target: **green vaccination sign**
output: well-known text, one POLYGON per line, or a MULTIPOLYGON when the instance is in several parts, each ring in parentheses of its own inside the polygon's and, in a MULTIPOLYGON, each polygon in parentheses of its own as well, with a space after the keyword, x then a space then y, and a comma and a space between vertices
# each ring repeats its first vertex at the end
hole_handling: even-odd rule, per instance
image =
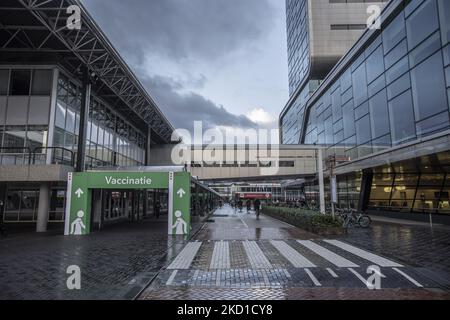
POLYGON ((170 235, 185 235, 190 233, 190 174, 186 172, 98 172, 69 173, 68 180, 67 200, 65 226, 65 235, 86 235, 90 233, 92 189, 115 189, 119 190, 144 189, 168 189, 169 194, 168 231, 170 235))

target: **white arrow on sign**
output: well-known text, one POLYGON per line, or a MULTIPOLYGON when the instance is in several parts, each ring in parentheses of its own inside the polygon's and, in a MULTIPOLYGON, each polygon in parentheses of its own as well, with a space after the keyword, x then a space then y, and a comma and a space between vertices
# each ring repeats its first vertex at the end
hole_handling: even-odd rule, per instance
POLYGON ((76 190, 75 194, 76 194, 79 199, 84 193, 81 189, 82 188, 78 188, 78 190, 76 190))
POLYGON ((185 193, 186 195, 186 193, 181 187, 177 192, 177 193, 181 199, 184 195, 185 193))

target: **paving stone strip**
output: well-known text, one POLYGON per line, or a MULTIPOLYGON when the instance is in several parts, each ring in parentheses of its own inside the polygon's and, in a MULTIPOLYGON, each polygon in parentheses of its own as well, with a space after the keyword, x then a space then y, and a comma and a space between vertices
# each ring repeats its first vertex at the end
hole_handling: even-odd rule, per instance
POLYGON ((167 269, 172 269, 170 270, 177 269, 189 269, 196 255, 202 244, 202 242, 189 242, 185 247, 170 265, 167 269))
POLYGON ((244 241, 243 244, 245 250, 249 260, 252 267, 256 269, 263 269, 265 268, 270 269, 274 267, 272 265, 266 257, 263 252, 255 241, 244 241))
POLYGON ((230 269, 230 255, 229 244, 228 242, 220 241, 221 242, 216 242, 214 248, 212 257, 210 265, 210 269, 230 269))
POLYGON ((290 246, 283 241, 273 241, 273 240, 269 242, 281 253, 279 254, 283 255, 294 267, 299 268, 313 268, 317 266, 313 264, 313 263, 300 254, 300 253, 290 246))
POLYGON ((341 268, 349 268, 359 267, 358 265, 352 262, 321 246, 313 242, 308 240, 306 241, 298 240, 299 243, 315 253, 316 254, 320 256, 334 264, 336 267, 341 268))

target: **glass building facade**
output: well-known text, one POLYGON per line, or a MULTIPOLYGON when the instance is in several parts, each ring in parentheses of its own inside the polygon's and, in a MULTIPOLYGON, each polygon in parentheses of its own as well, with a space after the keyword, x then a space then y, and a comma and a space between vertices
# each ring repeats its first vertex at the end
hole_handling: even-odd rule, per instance
POLYGON ((286 12, 288 51, 289 83, 289 90, 291 96, 302 82, 309 71, 310 61, 308 27, 308 0, 286 0, 286 12))
MULTIPOLYGON (((33 153, 44 153, 47 146, 56 147, 53 159, 60 163, 69 164, 77 150, 81 102, 81 85, 75 80, 68 78, 62 71, 58 72, 56 107, 54 115, 50 114, 51 110, 52 88, 54 74, 53 69, 34 69, 14 68, 0 70, 0 164, 20 164, 27 161, 24 150, 29 150, 33 153), (53 141, 49 142, 49 129, 53 129, 53 141), (54 123, 49 122, 54 118, 54 123)), ((145 152, 146 136, 135 127, 123 116, 113 111, 111 106, 93 94, 91 98, 87 128, 86 169, 109 166, 135 166, 142 165, 145 160, 145 152)), ((43 156, 36 159, 43 161, 43 156)))
POLYGON ((0 65, 0 164, 21 164, 26 161, 29 156, 24 152, 25 148, 32 150, 39 148, 45 148, 47 145, 49 124, 53 71, 50 69, 32 69, 28 68, 2 69, 0 65))
MULTIPOLYGON (((93 94, 91 98, 87 128, 86 165, 88 169, 99 167, 128 166, 138 166, 143 164, 145 160, 145 152, 146 136, 125 119, 126 118, 113 111, 112 107, 93 94)), ((55 113, 55 120, 54 147, 63 147, 76 153, 80 118, 81 96, 81 87, 61 73, 58 80, 57 97, 57 105, 55 113)))
MULTIPOLYGON (((0 67, 0 165, 46 164, 47 147, 52 147, 52 163, 73 165, 77 149, 82 94, 80 82, 67 76, 62 70, 55 72, 55 68, 31 67, 0 67), (53 97, 56 102, 56 108, 51 108, 53 97), (56 84, 53 77, 57 77, 56 84)), ((86 169, 120 166, 139 166, 145 163, 145 154, 146 136, 121 115, 114 111, 111 106, 92 93, 87 126, 86 147, 86 169)), ((39 199, 39 182, 29 184, 7 184, 3 200, 4 206, 3 218, 5 222, 36 222, 39 199)), ((62 222, 64 217, 66 189, 65 185, 53 184, 50 191, 50 199, 49 222, 62 222)), ((111 197, 115 201, 117 197, 111 197)))
MULTIPOLYGON (((303 106, 300 102, 305 100, 302 93, 297 100, 292 101, 280 120, 282 143, 312 144, 325 146, 325 158, 336 156, 351 164, 358 160, 365 161, 365 167, 373 171, 368 208, 373 210, 402 212, 449 213, 449 192, 450 152, 443 151, 425 156, 411 155, 411 159, 380 165, 370 165, 370 158, 393 152, 399 148, 433 140, 446 135, 450 129, 450 0, 424 0, 398 1, 392 0, 390 6, 389 17, 385 17, 381 29, 361 38, 350 52, 320 84, 314 92, 307 96, 303 106)), ((358 207, 362 185, 362 172, 358 170, 337 176, 339 207, 358 207)), ((317 182, 311 181, 306 187, 307 194, 314 199, 318 193, 317 182)))
POLYGON ((428 0, 426 1, 413 1, 400 12, 344 71, 341 76, 334 80, 329 88, 323 91, 317 101, 308 106, 309 114, 303 142, 307 144, 318 144, 328 146, 328 154, 343 154, 354 160, 388 148, 412 141, 431 134, 449 129, 450 59, 450 2, 440 0, 428 0))

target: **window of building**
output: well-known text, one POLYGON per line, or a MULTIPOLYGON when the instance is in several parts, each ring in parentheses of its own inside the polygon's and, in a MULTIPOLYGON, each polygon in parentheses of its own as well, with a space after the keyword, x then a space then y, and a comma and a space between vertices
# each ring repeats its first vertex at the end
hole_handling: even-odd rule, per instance
POLYGON ((382 34, 383 42, 384 53, 386 54, 392 50, 401 41, 406 37, 406 33, 404 17, 404 13, 402 12, 384 29, 382 34))
POLYGON ((7 95, 8 91, 9 79, 9 70, 1 69, 0 70, 0 95, 7 95))
POLYGON ((370 196, 369 206, 373 208, 388 209, 390 206, 390 200, 393 187, 394 178, 394 174, 388 173, 375 173, 373 179, 372 186, 370 196))
POLYGON ((359 106, 362 103, 367 100, 367 83, 366 72, 365 63, 364 63, 356 69, 352 74, 353 94, 355 106, 359 106))
POLYGON ((412 14, 407 18, 406 23, 408 46, 411 49, 416 48, 415 47, 435 31, 439 28, 439 22, 436 1, 432 0, 433 1, 424 1, 420 7, 412 14))
POLYGON ((377 138, 388 134, 390 129, 389 122, 388 105, 387 101, 386 90, 383 90, 369 100, 369 104, 372 134, 373 138, 377 138))
POLYGON ((384 68, 384 61, 383 50, 382 46, 380 46, 368 57, 366 61, 367 75, 367 82, 370 83, 376 79, 385 71, 384 68))
POLYGON ((31 94, 34 95, 49 95, 51 94, 52 82, 52 70, 34 70, 33 73, 33 78, 31 94))
POLYGON ((356 121, 356 128, 357 144, 359 145, 363 145, 367 143, 371 140, 370 115, 367 115, 362 118, 356 121))
POLYGON ((390 100, 402 93, 411 88, 410 74, 408 73, 407 73, 392 83, 387 87, 387 96, 388 100, 390 100))
POLYGON ((65 129, 66 113, 66 108, 65 104, 61 101, 59 101, 56 106, 55 123, 55 125, 62 129, 65 129))
POLYGON ((418 179, 418 174, 397 174, 395 177, 395 181, 392 190, 391 200, 390 205, 391 209, 398 211, 403 211, 408 212, 412 210, 418 179))
POLYGON ((435 132, 441 130, 448 128, 450 126, 449 121, 449 113, 446 111, 421 121, 416 124, 417 132, 417 136, 421 136, 435 132))
POLYGON ((12 95, 19 96, 17 95, 28 96, 30 93, 30 89, 31 71, 29 70, 22 70, 16 69, 11 71, 11 76, 10 95, 12 95))
POLYGON ((344 130, 344 138, 346 139, 350 137, 355 134, 355 122, 353 106, 353 100, 351 100, 351 101, 344 105, 342 109, 343 110, 344 130))
POLYGON ((438 0, 439 10, 439 14, 440 12, 439 18, 441 25, 441 30, 442 44, 444 45, 450 42, 450 2, 447 0, 438 0))
POLYGON ((369 109, 368 102, 366 102, 364 103, 355 109, 355 119, 357 120, 361 118, 369 113, 369 109))
POLYGON ((295 161, 279 161, 279 167, 295 167, 295 161))
POLYGON ((412 103, 411 90, 408 91, 394 99, 389 102, 389 114, 392 137, 392 142, 396 145, 416 137, 414 114, 412 103))
POLYGON ((416 120, 419 121, 445 110, 448 108, 447 104, 445 82, 445 77, 443 69, 443 64, 441 52, 437 53, 418 66, 411 71, 411 76, 413 92, 414 110, 415 110, 416 120))

